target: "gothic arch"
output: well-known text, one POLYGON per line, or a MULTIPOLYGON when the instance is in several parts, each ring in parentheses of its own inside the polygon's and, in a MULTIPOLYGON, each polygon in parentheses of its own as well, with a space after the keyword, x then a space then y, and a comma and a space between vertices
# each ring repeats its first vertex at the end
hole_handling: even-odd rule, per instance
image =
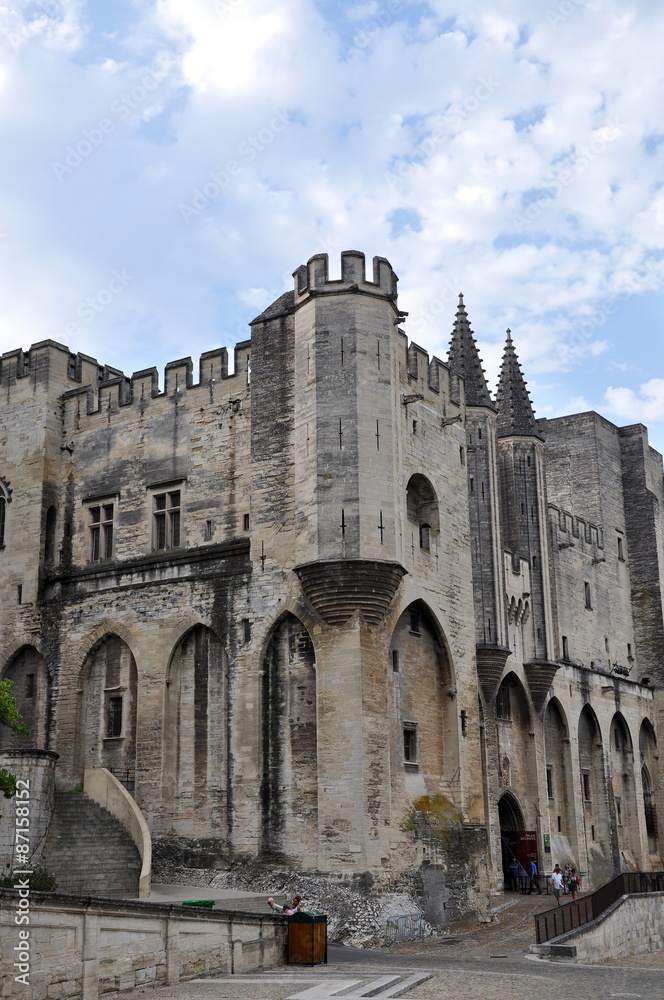
POLYGON ((259 651, 258 656, 262 663, 271 642, 274 632, 289 615, 299 620, 306 629, 312 639, 317 625, 319 632, 321 619, 299 600, 291 597, 279 603, 279 607, 270 615, 255 624, 252 633, 252 642, 259 651))
POLYGON ((215 631, 198 621, 183 630, 174 644, 167 664, 164 691, 164 719, 163 792, 164 814, 162 835, 199 836, 207 829, 214 828, 223 839, 227 836, 230 787, 228 741, 229 692, 227 659, 223 643, 215 631))
POLYGON ((509 791, 502 794, 498 803, 498 810, 501 833, 506 832, 517 832, 524 829, 524 818, 523 811, 516 796, 509 791))
POLYGON ((621 867, 628 869, 641 862, 640 834, 638 820, 634 763, 633 743, 629 727, 622 713, 616 712, 611 720, 609 738, 611 769, 612 811, 621 858, 621 867))
POLYGON ((501 854, 504 885, 508 888, 510 884, 509 873, 510 865, 515 858, 523 865, 523 861, 519 857, 519 845, 518 834, 524 830, 525 826, 524 814, 517 797, 511 792, 507 791, 501 795, 497 806, 501 845, 501 854))
POLYGON ((261 659, 262 686, 261 691, 261 850, 267 854, 285 853, 295 858, 315 854, 318 834, 318 780, 315 652, 310 633, 300 618, 288 611, 274 623, 264 644, 261 659))
MULTIPOLYGON (((597 867, 598 871, 605 871, 607 863, 614 864, 611 846, 611 830, 609 820, 606 776, 604 764, 602 734, 596 714, 587 702, 582 709, 579 717, 578 728, 579 777, 585 829, 585 835, 591 885, 593 881, 593 867, 597 867)), ((603 876, 597 875, 604 881, 603 876)))
POLYGON ((432 532, 438 533, 440 529, 439 512, 439 505, 435 489, 429 479, 420 473, 416 473, 409 479, 406 490, 407 512, 407 520, 418 526, 419 544, 421 549, 429 552, 432 532))
POLYGON ((652 724, 648 718, 643 718, 639 733, 639 762, 641 769, 641 776, 643 803, 649 854, 656 855, 658 851, 658 842, 659 838, 657 801, 660 783, 659 774, 659 755, 657 748, 656 735, 652 724))
POLYGON ((133 788, 136 757, 136 717, 138 680, 136 660, 129 645, 118 631, 106 631, 91 644, 80 668, 77 693, 78 701, 76 716, 75 766, 82 781, 84 769, 100 766, 105 767, 133 788))
POLYGON ((574 815, 574 785, 569 726, 563 706, 557 698, 552 697, 547 704, 544 714, 544 723, 547 812, 554 856, 560 858, 579 857, 574 815))
MULTIPOLYGON (((6 670, 18 652, 25 647, 30 646, 43 656, 43 648, 41 640, 36 638, 35 639, 24 637, 20 637, 9 643, 6 647, 3 661, 0 667, 0 677, 4 677, 6 670)), ((49 678, 52 672, 49 669, 49 678)))
POLYGON ((391 707, 390 761, 393 787, 401 787, 412 778, 431 796, 449 793, 449 784, 459 765, 459 737, 454 673, 444 634, 435 616, 424 601, 416 600, 403 609, 393 628, 386 667, 391 707))
POLYGON ((30 643, 22 643, 14 650, 6 662, 0 677, 12 681, 12 692, 19 712, 24 723, 30 731, 29 736, 20 736, 3 727, 0 731, 0 740, 3 749, 35 748, 47 750, 52 708, 52 698, 51 679, 44 657, 36 646, 30 643))
POLYGON ((538 793, 537 768, 534 740, 531 735, 533 715, 525 687, 515 672, 509 671, 503 679, 497 693, 495 707, 498 770, 497 779, 499 795, 509 791, 518 802, 522 803, 525 829, 536 830, 538 793))
POLYGON ((130 629, 120 623, 114 622, 110 619, 104 618, 93 628, 87 634, 74 648, 71 652, 67 652, 67 659, 74 664, 82 664, 78 671, 79 689, 82 677, 86 659, 99 645, 104 639, 111 635, 119 637, 128 647, 135 659, 139 643, 130 629))

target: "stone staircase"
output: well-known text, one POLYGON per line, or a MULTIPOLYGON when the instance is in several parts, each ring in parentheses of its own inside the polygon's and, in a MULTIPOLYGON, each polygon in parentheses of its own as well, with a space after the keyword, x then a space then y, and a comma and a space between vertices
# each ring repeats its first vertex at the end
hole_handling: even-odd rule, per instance
POLYGON ((137 898, 141 863, 140 856, 130 836, 112 815, 80 791, 56 792, 55 810, 42 853, 42 864, 57 877, 57 892, 123 898, 137 898))

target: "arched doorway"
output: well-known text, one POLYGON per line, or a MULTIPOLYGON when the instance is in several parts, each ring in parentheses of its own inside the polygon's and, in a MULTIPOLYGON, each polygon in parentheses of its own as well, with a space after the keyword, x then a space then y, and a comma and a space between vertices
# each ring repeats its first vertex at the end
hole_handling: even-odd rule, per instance
POLYGON ((297 859, 317 857, 318 833, 318 787, 315 654, 311 638, 304 624, 290 612, 273 628, 265 648, 262 665, 262 767, 261 792, 261 850, 268 854, 284 853, 297 859))
POLYGON ((136 753, 136 720, 137 670, 134 657, 128 645, 116 634, 110 634, 98 642, 87 656, 81 671, 79 711, 77 715, 76 750, 76 764, 82 781, 84 769, 102 766, 109 770, 132 791, 134 786, 136 753))
POLYGON ((502 795, 498 803, 498 809, 501 843, 502 864, 504 883, 504 888, 511 888, 509 868, 515 858, 519 863, 522 874, 528 873, 529 858, 522 857, 523 851, 520 836, 524 831, 525 824, 522 811, 516 798, 509 792, 502 795))
POLYGON ((12 681, 12 693, 19 713, 30 732, 30 736, 21 736, 12 732, 5 727, 0 727, 0 744, 3 749, 47 749, 51 708, 51 682, 44 658, 34 646, 25 646, 16 653, 3 673, 2 678, 12 681))
POLYGON ((228 768, 228 684, 225 653, 221 642, 215 633, 202 623, 188 631, 176 644, 170 660, 166 681, 165 704, 165 737, 163 775, 163 798, 164 808, 161 834, 187 837, 207 836, 212 829, 215 837, 225 839, 228 832, 230 790, 228 768))

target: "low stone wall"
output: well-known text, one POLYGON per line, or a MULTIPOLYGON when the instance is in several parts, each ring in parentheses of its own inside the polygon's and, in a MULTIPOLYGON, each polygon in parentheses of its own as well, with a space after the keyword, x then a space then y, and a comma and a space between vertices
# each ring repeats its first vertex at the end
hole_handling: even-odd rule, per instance
POLYGON ((30 893, 28 907, 19 908, 19 892, 0 889, 0 964, 1 996, 49 1000, 73 997, 94 1000, 100 995, 133 989, 137 986, 168 985, 199 976, 256 972, 286 963, 287 917, 241 913, 230 910, 210 910, 138 901, 123 901, 58 894, 30 893), (29 923, 16 924, 17 913, 28 912, 29 923), (25 965, 29 965, 27 980, 17 981, 16 976, 25 975, 25 965), (21 958, 21 967, 13 966, 21 958))
POLYGON ((573 960, 585 963, 595 963, 610 959, 619 959, 664 949, 664 892, 625 895, 590 923, 578 929, 559 936, 541 945, 531 945, 531 953, 546 957, 573 960))
MULTIPOLYGON (((6 875, 17 865, 24 863, 26 855, 16 851, 16 809, 21 808, 20 832, 27 835, 29 848, 27 857, 35 863, 39 861, 45 837, 52 818, 55 800, 54 772, 58 754, 49 751, 36 749, 16 749, 0 751, 0 768, 6 768, 24 783, 19 786, 21 798, 0 799, 0 874, 6 875), (28 806, 28 823, 23 822, 26 813, 22 810, 28 806)), ((19 837, 20 844, 25 844, 26 840, 19 837)))

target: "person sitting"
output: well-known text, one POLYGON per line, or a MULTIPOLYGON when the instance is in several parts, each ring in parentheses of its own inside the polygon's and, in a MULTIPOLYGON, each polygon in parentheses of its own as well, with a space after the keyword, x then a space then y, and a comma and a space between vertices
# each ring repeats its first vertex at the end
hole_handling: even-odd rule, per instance
POLYGON ((283 906, 274 902, 272 897, 268 898, 268 905, 276 912, 289 916, 299 912, 300 906, 302 899, 301 895, 297 894, 296 893, 291 904, 286 904, 283 906))

